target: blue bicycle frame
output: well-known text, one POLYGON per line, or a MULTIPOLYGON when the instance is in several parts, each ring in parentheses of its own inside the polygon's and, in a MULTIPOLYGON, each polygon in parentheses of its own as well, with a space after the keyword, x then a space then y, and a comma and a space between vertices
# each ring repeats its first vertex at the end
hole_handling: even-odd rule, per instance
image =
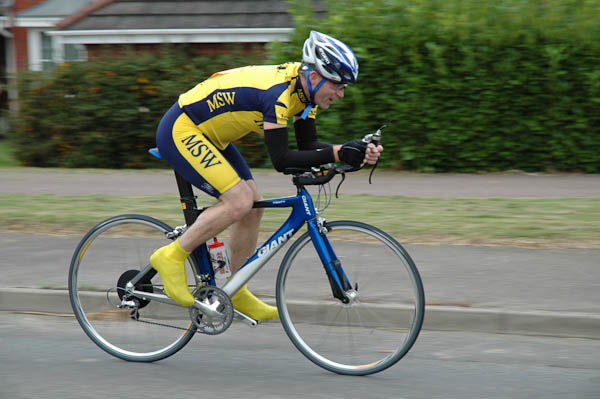
MULTIPOLYGON (((331 245, 325 235, 326 227, 318 220, 311 195, 304 187, 302 183, 294 181, 298 189, 298 194, 293 197, 284 197, 258 201, 254 202, 254 208, 280 208, 291 207, 292 211, 289 217, 283 224, 254 254, 222 288, 227 295, 232 296, 260 270, 306 222, 312 241, 325 269, 331 285, 333 295, 345 303, 349 302, 344 292, 352 288, 331 245)), ((188 226, 192 224, 204 209, 198 210, 191 184, 175 171, 176 178, 185 219, 188 226)), ((195 271, 202 281, 212 286, 216 284, 207 246, 205 242, 192 253, 200 270, 195 271)), ((157 158, 163 159, 157 149, 152 149, 148 152, 157 158)), ((132 280, 132 284, 136 284, 144 273, 132 280)))
MULTIPOLYGON (((306 221, 309 233, 316 250, 332 283, 332 289, 335 296, 342 300, 346 299, 343 292, 352 287, 342 269, 339 261, 325 234, 323 234, 324 229, 318 220, 311 195, 305 188, 299 188, 298 195, 291 197, 285 197, 259 201, 255 201, 254 208, 292 208, 291 214, 278 230, 266 241, 242 267, 222 288, 229 296, 233 295, 245 284, 283 247, 285 243, 301 229, 306 221)), ((201 275, 211 275, 210 284, 215 285, 211 264, 205 243, 194 251, 201 275)))

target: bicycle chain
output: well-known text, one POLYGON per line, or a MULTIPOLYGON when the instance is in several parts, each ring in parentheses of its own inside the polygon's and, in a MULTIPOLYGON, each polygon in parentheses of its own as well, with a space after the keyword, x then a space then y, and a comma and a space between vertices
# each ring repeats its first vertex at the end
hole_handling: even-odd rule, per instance
POLYGON ((191 329, 187 328, 184 328, 161 323, 147 321, 138 319, 137 322, 154 325, 171 328, 180 330, 184 331, 188 331, 191 329))
POLYGON ((147 324, 159 326, 171 328, 185 331, 189 331, 191 329, 187 328, 184 328, 176 326, 166 324, 162 323, 148 321, 144 320, 140 320, 138 315, 138 318, 133 317, 132 315, 135 310, 130 314, 130 318, 138 322, 147 324))
MULTIPOLYGON (((153 325, 170 328, 176 329, 184 331, 189 331, 189 328, 184 328, 172 325, 161 323, 148 321, 139 319, 139 308, 137 307, 130 312, 129 316, 131 319, 137 322, 153 325)), ((107 291, 107 299, 110 305, 120 308, 119 306, 115 306, 110 300, 108 294, 112 288, 107 291)), ((149 286, 154 287, 153 285, 140 285, 143 287, 149 286)), ((120 289, 124 288, 114 287, 117 291, 120 289)))
MULTIPOLYGON (((190 328, 184 328, 172 325, 161 323, 142 320, 139 317, 139 308, 134 308, 131 312, 129 316, 131 319, 137 322, 164 327, 176 329, 189 332, 190 328)), ((202 293, 198 296, 202 298, 202 295, 208 295, 208 292, 212 291, 217 295, 221 290, 216 287, 212 287, 209 289, 200 290, 195 294, 202 293)), ((191 321, 196 330, 212 335, 215 333, 208 333, 204 328, 200 328, 197 322, 192 319, 191 321)), ((231 323, 232 314, 225 323, 225 327, 220 331, 218 333, 222 332, 228 328, 231 323)), ((234 309, 230 301, 229 301, 231 309, 234 309)), ((224 297, 228 299, 228 297, 223 292, 224 297)), ((220 299, 223 300, 223 297, 220 299)), ((117 286, 117 290, 119 289, 117 286)), ((107 297, 108 299, 108 292, 107 297)))

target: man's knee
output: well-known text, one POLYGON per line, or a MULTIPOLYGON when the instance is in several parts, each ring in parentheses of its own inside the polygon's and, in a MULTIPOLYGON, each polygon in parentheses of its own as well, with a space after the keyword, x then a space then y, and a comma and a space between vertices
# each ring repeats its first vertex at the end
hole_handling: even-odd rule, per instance
POLYGON ((228 209, 230 214, 235 221, 239 221, 248 215, 252 211, 254 202, 254 191, 243 181, 241 181, 221 196, 221 200, 228 209))

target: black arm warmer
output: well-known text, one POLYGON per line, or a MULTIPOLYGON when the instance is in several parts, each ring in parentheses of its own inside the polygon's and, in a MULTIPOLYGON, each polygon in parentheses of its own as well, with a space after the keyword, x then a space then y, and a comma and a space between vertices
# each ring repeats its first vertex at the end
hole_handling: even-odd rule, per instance
POLYGON ((334 162, 334 157, 332 147, 322 149, 295 151, 289 150, 288 145, 288 128, 279 128, 266 130, 264 135, 267 148, 273 165, 278 172, 283 172, 285 168, 292 167, 308 167, 317 166, 328 163, 334 162))
POLYGON ((332 146, 330 144, 324 143, 317 141, 317 136, 315 120, 311 118, 304 119, 299 119, 294 122, 294 127, 297 145, 300 150, 314 150, 324 148, 328 148, 332 146))

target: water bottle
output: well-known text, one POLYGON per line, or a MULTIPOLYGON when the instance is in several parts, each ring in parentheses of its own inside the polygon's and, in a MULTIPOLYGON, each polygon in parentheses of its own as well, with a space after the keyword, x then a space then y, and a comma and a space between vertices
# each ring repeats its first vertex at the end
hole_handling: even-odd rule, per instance
POLYGON ((227 279, 231 274, 228 257, 227 250, 224 242, 219 241, 217 237, 214 237, 212 242, 208 245, 209 251, 214 273, 215 279, 222 280, 227 279))

